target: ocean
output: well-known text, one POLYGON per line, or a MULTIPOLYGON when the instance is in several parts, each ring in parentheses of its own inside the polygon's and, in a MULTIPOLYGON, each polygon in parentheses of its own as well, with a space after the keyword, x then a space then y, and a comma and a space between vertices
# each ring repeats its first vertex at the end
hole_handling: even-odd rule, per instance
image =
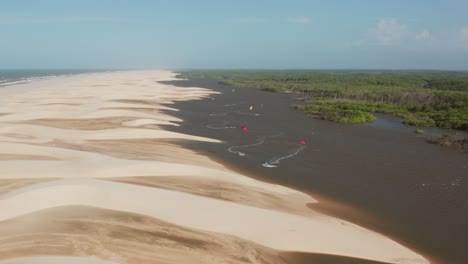
POLYGON ((93 72, 98 72, 98 70, 10 70, 0 69, 0 87, 28 83, 34 80, 52 78, 58 76, 63 76, 77 74, 93 72))

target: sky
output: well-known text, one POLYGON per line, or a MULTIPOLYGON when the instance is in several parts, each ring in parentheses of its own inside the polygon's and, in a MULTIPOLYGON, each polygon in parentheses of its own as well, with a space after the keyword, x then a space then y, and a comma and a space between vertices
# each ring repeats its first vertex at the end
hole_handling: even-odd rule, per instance
POLYGON ((468 0, 337 0, 317 1, 215 0, 53 0, 0 0, 0 69, 419 69, 468 70, 468 0))

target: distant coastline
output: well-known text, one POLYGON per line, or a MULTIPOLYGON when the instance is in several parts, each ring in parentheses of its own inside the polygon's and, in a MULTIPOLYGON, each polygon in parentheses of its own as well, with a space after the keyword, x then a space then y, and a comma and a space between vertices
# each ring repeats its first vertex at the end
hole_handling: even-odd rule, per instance
POLYGON ((91 73, 106 72, 110 70, 95 70, 91 69, 87 70, 62 70, 52 69, 48 70, 30 69, 0 69, 0 87, 15 85, 24 84, 37 80, 52 78, 59 76, 66 76, 80 74, 91 73))

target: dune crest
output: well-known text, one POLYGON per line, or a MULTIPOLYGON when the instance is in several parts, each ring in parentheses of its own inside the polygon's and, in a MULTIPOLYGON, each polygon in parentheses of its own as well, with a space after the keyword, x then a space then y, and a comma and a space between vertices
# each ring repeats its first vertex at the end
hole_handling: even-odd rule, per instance
POLYGON ((191 141, 220 142, 213 139, 165 131, 159 126, 164 125, 183 125, 183 121, 169 115, 166 111, 177 111, 167 105, 179 100, 197 100, 212 96, 214 92, 200 88, 181 88, 159 82, 174 79, 175 74, 168 71, 129 71, 87 74, 55 78, 4 88, 0 92, 0 113, 9 113, 0 117, 0 259, 14 264, 15 258, 30 257, 59 256, 81 256, 77 263, 109 263, 85 258, 94 256, 103 261, 115 263, 286 263, 279 256, 279 251, 296 251, 331 254, 402 264, 429 263, 424 257, 384 236, 346 221, 315 212, 305 205, 318 202, 304 193, 286 187, 261 182, 236 173, 209 159, 177 145, 178 141, 191 141))

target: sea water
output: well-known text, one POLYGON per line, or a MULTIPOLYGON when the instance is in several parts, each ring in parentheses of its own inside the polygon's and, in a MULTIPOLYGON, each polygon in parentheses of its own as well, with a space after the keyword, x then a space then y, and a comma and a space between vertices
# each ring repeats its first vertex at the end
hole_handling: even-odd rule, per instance
POLYGON ((77 74, 93 72, 97 72, 97 70, 27 70, 23 69, 19 70, 10 70, 0 69, 0 88, 6 86, 16 85, 21 84, 28 83, 34 80, 52 78, 58 76, 63 76, 77 74))

